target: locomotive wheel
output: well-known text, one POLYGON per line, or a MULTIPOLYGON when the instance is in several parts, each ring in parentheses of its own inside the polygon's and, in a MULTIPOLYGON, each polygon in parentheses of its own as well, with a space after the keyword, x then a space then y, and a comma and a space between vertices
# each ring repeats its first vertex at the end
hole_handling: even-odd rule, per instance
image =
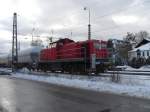
POLYGON ((96 66, 96 74, 100 73, 104 73, 105 69, 105 65, 101 64, 103 65, 100 65, 96 66))

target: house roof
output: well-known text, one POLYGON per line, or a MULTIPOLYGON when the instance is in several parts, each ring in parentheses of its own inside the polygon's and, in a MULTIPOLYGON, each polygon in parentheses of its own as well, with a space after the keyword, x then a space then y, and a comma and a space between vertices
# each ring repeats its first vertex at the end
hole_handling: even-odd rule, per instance
POLYGON ((137 44, 135 48, 137 48, 148 43, 150 43, 150 39, 143 39, 138 45, 137 44))
POLYGON ((129 52, 131 52, 139 50, 142 51, 146 50, 150 50, 150 42, 146 44, 134 49, 129 52))

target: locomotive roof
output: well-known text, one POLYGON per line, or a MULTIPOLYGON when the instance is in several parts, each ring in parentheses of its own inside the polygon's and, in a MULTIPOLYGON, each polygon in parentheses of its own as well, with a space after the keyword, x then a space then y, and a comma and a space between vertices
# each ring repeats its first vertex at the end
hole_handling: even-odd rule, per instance
POLYGON ((74 41, 68 38, 62 38, 64 39, 60 39, 54 42, 50 43, 51 44, 62 42, 62 43, 67 42, 74 42, 74 41))
POLYGON ((102 40, 90 39, 92 40, 80 41, 77 42, 81 42, 90 42, 88 41, 97 42, 106 43, 107 41, 102 40))
MULTIPOLYGON (((53 42, 49 44, 60 43, 58 42, 62 43, 66 43, 67 41, 67 43, 76 42, 68 38, 62 38, 64 39, 60 39, 54 42, 53 42)), ((108 42, 106 41, 93 39, 91 40, 80 41, 76 41, 79 43, 82 42, 86 42, 93 41, 98 42, 98 41, 102 43, 108 42)))

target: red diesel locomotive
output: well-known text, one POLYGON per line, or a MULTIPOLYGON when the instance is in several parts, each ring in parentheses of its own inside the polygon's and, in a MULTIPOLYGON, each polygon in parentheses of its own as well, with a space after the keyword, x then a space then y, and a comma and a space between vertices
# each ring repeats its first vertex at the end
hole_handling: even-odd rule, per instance
POLYGON ((62 39, 59 39, 58 41, 51 43, 50 42, 49 48, 43 49, 42 49, 40 53, 40 57, 38 65, 38 69, 42 70, 43 71, 59 71, 73 73, 78 73, 97 72, 103 72, 107 66, 108 64, 108 56, 107 43, 106 41, 92 40, 83 41, 75 42, 73 40, 66 38, 62 39))

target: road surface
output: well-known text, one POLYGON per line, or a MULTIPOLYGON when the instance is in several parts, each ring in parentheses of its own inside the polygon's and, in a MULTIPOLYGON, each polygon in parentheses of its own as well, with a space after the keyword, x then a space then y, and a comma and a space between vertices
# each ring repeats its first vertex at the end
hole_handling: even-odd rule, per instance
POLYGON ((105 93, 95 92, 84 90, 66 87, 55 85, 26 80, 7 77, 5 76, 0 76, 0 112, 150 112, 150 100, 147 100, 135 98, 124 96, 105 93))

